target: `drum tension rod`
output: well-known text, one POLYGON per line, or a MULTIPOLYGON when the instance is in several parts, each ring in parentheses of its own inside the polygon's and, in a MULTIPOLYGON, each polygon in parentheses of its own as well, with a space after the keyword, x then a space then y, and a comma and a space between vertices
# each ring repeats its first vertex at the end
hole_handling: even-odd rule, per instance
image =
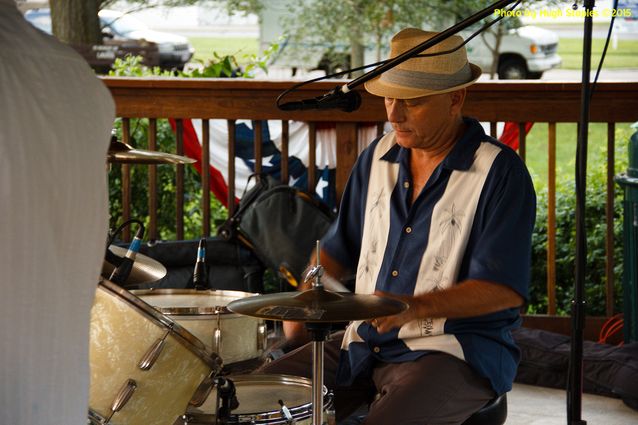
POLYGON ((111 412, 109 416, 105 419, 105 424, 109 424, 111 419, 115 413, 121 410, 126 404, 129 400, 133 394, 137 387, 136 381, 132 379, 128 379, 120 389, 117 394, 111 406, 111 412))
POLYGON ((155 343, 151 345, 145 354, 143 355, 138 364, 139 369, 146 371, 150 370, 157 360, 161 353, 165 345, 165 341, 168 336, 173 330, 173 324, 170 324, 168 329, 162 337, 157 339, 155 343))

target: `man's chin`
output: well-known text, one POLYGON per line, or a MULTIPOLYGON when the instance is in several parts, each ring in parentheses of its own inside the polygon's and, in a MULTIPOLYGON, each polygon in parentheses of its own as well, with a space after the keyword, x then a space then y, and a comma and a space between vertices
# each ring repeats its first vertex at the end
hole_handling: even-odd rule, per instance
POLYGON ((415 146, 415 142, 414 138, 410 135, 404 134, 405 135, 395 134, 395 140, 401 147, 406 148, 411 148, 415 146))

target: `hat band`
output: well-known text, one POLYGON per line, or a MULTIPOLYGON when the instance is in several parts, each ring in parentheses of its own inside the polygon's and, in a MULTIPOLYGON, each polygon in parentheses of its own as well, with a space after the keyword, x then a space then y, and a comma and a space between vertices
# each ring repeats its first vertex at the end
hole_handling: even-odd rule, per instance
POLYGON ((472 80, 472 72, 469 63, 466 63, 460 70, 453 74, 440 74, 430 73, 400 69, 396 67, 382 74, 380 80, 384 82, 401 86, 419 89, 441 90, 467 83, 472 80))

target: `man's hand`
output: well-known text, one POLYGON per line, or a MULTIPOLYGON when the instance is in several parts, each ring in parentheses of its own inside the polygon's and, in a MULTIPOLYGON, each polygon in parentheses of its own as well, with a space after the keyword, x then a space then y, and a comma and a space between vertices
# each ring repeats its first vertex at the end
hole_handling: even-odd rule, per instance
POLYGON ((376 290, 375 295, 399 300, 409 305, 408 309, 400 314, 374 319, 368 322, 376 328, 379 333, 383 333, 399 327, 408 322, 416 319, 437 318, 459 318, 474 317, 512 308, 520 307, 525 300, 510 287, 495 283, 477 280, 468 280, 443 290, 435 291, 414 296, 397 295, 376 290))
POLYGON ((413 296, 391 294, 391 293, 376 290, 374 294, 378 296, 397 300, 406 303, 409 307, 401 313, 395 315, 376 318, 369 321, 372 326, 375 327, 378 333, 385 333, 390 331, 395 328, 399 328, 406 323, 419 318, 417 305, 419 300, 413 296))

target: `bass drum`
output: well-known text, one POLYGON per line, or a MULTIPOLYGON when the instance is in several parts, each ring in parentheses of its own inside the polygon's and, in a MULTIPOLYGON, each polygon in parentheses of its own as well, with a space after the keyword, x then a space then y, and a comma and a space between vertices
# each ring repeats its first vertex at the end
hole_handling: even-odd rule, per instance
POLYGON ((226 365, 257 358, 261 356, 266 346, 267 331, 265 322, 261 319, 235 314, 229 311, 226 306, 232 301, 243 298, 258 295, 239 291, 197 290, 181 289, 151 289, 130 291, 163 314, 170 317, 189 331, 202 341, 210 351, 217 353, 226 365))
MULTIPOLYGON (((286 375, 270 375, 248 374, 224 377, 234 382, 239 407, 231 412, 230 419, 216 421, 214 408, 216 404, 212 404, 208 411, 200 409, 191 409, 174 425, 231 425, 246 425, 261 424, 282 425, 287 424, 312 425, 312 382, 308 378, 286 375), (281 410, 280 399, 292 415, 292 420, 288 419, 281 410)), ((324 412, 332 410, 332 396, 324 386, 324 412)), ((209 399, 216 399, 214 388, 209 399)), ((332 417, 325 414, 328 423, 332 422, 332 417)))
POLYGON ((184 413, 196 392, 203 393, 210 389, 211 379, 221 371, 222 361, 217 355, 206 350, 204 344, 188 331, 129 292, 109 281, 101 281, 98 286, 91 314, 90 337, 90 364, 91 380, 89 400, 89 422, 93 424, 148 425, 171 425, 176 417, 184 413))

